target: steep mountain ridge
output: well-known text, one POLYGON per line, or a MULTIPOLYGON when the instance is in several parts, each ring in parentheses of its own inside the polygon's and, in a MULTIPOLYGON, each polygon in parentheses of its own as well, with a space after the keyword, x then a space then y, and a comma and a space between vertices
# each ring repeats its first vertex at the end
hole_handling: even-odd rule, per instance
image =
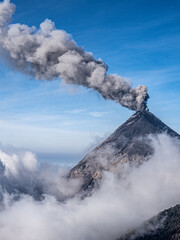
POLYGON ((81 178, 83 182, 82 189, 92 189, 103 177, 103 171, 107 170, 116 171, 120 172, 122 167, 125 163, 136 166, 149 159, 149 158, 153 153, 153 149, 150 138, 147 137, 150 135, 156 135, 161 133, 165 133, 172 137, 175 137, 180 139, 180 135, 175 132, 154 115, 147 110, 139 111, 134 114, 123 124, 118 128, 103 142, 92 151, 85 156, 70 172, 70 178, 81 178))

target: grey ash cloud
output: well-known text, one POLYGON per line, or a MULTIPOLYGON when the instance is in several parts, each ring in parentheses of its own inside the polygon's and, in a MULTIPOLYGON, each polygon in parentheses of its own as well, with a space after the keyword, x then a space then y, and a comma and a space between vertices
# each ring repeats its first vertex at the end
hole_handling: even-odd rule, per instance
POLYGON ((5 1, 0 3, 0 43, 1 49, 5 52, 6 58, 15 68, 23 72, 34 76, 38 79, 52 80, 58 78, 62 79, 67 84, 81 85, 87 88, 91 88, 99 92, 104 98, 113 100, 119 103, 123 106, 133 110, 143 110, 146 106, 147 101, 149 97, 147 91, 147 87, 143 85, 132 88, 131 82, 124 78, 115 74, 107 74, 108 66, 100 59, 96 60, 90 52, 85 52, 83 48, 78 46, 69 34, 62 30, 56 29, 54 23, 48 19, 41 23, 39 30, 35 27, 30 27, 24 24, 10 24, 12 15, 15 11, 15 5, 8 0, 3 0, 5 1))

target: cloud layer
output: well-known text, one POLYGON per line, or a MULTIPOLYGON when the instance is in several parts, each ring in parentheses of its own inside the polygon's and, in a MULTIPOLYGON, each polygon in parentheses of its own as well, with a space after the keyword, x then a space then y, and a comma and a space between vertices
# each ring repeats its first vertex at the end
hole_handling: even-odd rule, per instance
POLYGON ((180 164, 179 160, 180 154, 179 147, 179 143, 165 135, 161 135, 152 139, 152 143, 155 149, 155 153, 150 160, 146 162, 138 168, 133 168, 124 178, 120 178, 115 174, 107 172, 102 187, 91 196, 82 200, 77 191, 81 183, 73 182, 69 183, 65 177, 67 172, 60 168, 51 166, 45 167, 35 165, 36 161, 33 153, 16 154, 11 154, 1 151, 1 159, 3 164, 1 176, 0 235, 4 240, 13 240, 15 235, 17 239, 37 240, 41 238, 47 240, 67 239, 68 240, 80 240, 115 239, 125 232, 137 226, 160 211, 179 203, 180 197, 179 189, 180 187, 180 164), (45 191, 43 197, 40 201, 35 200, 32 193, 35 185, 40 183, 45 191), (18 194, 18 187, 23 185, 28 186, 30 192, 18 194), (8 182, 16 191, 8 193, 4 187, 8 182))

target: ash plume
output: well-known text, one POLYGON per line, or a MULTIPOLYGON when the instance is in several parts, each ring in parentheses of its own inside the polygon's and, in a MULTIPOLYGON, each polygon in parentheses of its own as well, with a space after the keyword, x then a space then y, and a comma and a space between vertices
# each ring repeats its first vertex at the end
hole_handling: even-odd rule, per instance
POLYGON ((24 24, 10 24, 12 15, 15 11, 15 5, 8 0, 5 0, 0 3, 0 48, 5 52, 4 54, 10 63, 18 70, 31 75, 39 79, 51 80, 57 78, 62 79, 65 83, 70 84, 81 85, 85 87, 94 89, 100 93, 105 99, 111 99, 132 110, 142 110, 146 108, 147 101, 149 97, 147 91, 147 87, 143 85, 133 88, 130 82, 118 75, 107 73, 108 69, 107 65, 100 59, 96 60, 90 52, 85 52, 82 47, 79 47, 69 34, 62 30, 56 29, 54 23, 48 19, 41 23, 39 30, 35 27, 29 27, 24 24))

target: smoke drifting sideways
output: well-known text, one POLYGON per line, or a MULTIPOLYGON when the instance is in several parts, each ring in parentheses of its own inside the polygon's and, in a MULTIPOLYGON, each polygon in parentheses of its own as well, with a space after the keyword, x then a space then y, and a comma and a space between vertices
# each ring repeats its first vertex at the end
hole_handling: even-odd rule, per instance
POLYGON ((147 87, 143 85, 132 88, 131 83, 127 80, 115 74, 107 74, 108 68, 106 64, 100 59, 96 60, 90 52, 85 52, 82 47, 79 47, 69 34, 62 30, 56 29, 54 23, 48 19, 41 23, 39 29, 25 25, 17 24, 10 24, 12 15, 15 11, 15 5, 8 0, 5 0, 0 3, 0 39, 1 55, 6 56, 6 60, 14 66, 18 70, 31 75, 39 79, 50 80, 58 78, 62 79, 65 83, 70 84, 81 85, 85 87, 94 89, 100 93, 103 98, 113 100, 119 103, 123 106, 136 111, 145 109, 149 97, 147 91, 147 87))
POLYGON ((35 157, 31 152, 19 153, 11 153, 0 150, 1 166, 0 191, 1 195, 0 208, 0 235, 3 240, 13 240, 15 235, 18 240, 40 240, 38 239, 50 240, 64 239, 71 240, 101 240, 117 239, 126 232, 140 225, 144 221, 150 218, 166 208, 172 207, 180 202, 180 194, 179 190, 180 186, 180 153, 179 142, 164 135, 160 135, 150 139, 155 150, 153 155, 149 161, 144 162, 141 166, 133 168, 123 178, 119 178, 116 174, 109 172, 106 173, 104 180, 100 189, 87 198, 83 199, 77 193, 81 183, 73 182, 70 183, 66 177, 67 171, 57 167, 38 165, 35 157), (40 186, 35 189, 43 189, 44 193, 42 199, 37 201, 34 197, 34 192, 35 186, 40 186), (61 196, 63 200, 59 201, 61 196))

